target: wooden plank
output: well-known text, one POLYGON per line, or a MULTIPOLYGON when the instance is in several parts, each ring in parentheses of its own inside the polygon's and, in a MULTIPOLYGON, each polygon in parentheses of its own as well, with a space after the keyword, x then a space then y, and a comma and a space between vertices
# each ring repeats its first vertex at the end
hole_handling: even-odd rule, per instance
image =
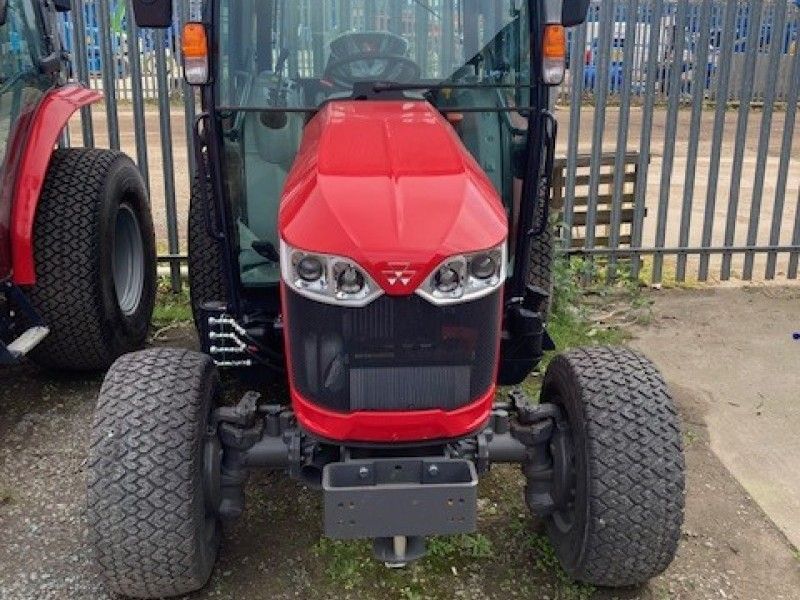
MULTIPOLYGON (((614 183, 615 177, 615 173, 600 173, 600 185, 610 185, 614 183)), ((590 176, 588 175, 578 175, 576 178, 576 187, 589 185, 590 176)), ((633 171, 625 171, 624 183, 636 183, 637 179, 637 174, 633 171)))
MULTIPOLYGON (((595 223, 598 225, 611 225, 611 220, 612 212, 609 208, 604 210, 598 210, 596 213, 595 223)), ((575 212, 573 219, 573 226, 579 227, 582 226, 586 226, 587 220, 587 212, 575 212)), ((621 210, 621 223, 632 223, 635 211, 631 208, 621 210)))
MULTIPOLYGON (((612 194, 600 194, 598 197, 597 207, 600 208, 610 207, 612 203, 612 194)), ((623 194, 621 201, 622 208, 625 208, 634 204, 635 200, 635 195, 633 191, 629 193, 623 194)), ((585 212, 585 211, 588 200, 585 196, 580 198, 576 198, 575 212, 583 212, 576 210, 580 208, 585 212)))
MULTIPOLYGON (((591 164, 591 154, 579 154, 577 157, 577 168, 588 168, 591 164)), ((611 166, 615 165, 616 153, 604 153, 601 158, 600 165, 611 166)), ((623 163, 627 164, 637 164, 640 156, 640 152, 626 152, 623 163)), ((566 157, 557 157, 554 161, 555 168, 564 168, 567 163, 566 157)))
MULTIPOLYGON (((609 237, 601 236, 603 237, 595 237, 595 243, 596 247, 609 247, 610 242, 609 237)), ((571 241, 571 248, 582 248, 585 243, 585 239, 582 237, 573 237, 571 241)), ((631 235, 623 235, 619 237, 620 242, 620 246, 630 245, 632 239, 631 235)))

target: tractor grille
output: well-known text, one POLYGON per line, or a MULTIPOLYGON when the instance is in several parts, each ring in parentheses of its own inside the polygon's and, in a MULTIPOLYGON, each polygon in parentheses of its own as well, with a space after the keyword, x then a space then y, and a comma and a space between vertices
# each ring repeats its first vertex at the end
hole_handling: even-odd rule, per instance
POLYGON ((343 412, 354 411, 407 411, 437 408, 451 410, 470 403, 486 393, 493 382, 497 358, 500 300, 499 292, 482 299, 446 307, 438 307, 416 295, 398 297, 382 296, 364 308, 347 308, 313 301, 287 289, 286 300, 287 328, 293 385, 303 397, 327 409, 343 412))

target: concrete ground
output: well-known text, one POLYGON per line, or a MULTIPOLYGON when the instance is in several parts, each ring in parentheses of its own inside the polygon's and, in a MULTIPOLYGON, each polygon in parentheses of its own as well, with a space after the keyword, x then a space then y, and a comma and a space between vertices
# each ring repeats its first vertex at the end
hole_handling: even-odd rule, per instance
MULTIPOLYGON (((674 145, 675 161, 669 188, 666 225, 666 245, 679 246, 687 163, 690 110, 682 109, 679 114, 676 140, 665 140, 666 110, 658 107, 653 119, 651 157, 646 196, 647 216, 645 220, 643 246, 654 246, 661 182, 662 159, 666 144, 674 145)), ((733 181, 741 183, 740 199, 736 211, 736 245, 745 245, 754 191, 754 180, 758 151, 762 111, 753 109, 749 116, 742 170, 734 178, 733 163, 737 114, 733 109, 726 112, 718 191, 714 208, 713 245, 722 245, 733 181)), ((689 245, 700 245, 705 208, 714 116, 713 110, 705 110, 702 117, 692 203, 686 217, 690 225, 689 245)), ((166 250, 167 231, 162 159, 157 110, 148 106, 145 118, 147 126, 147 145, 156 231, 162 249, 166 250)), ((777 111, 772 119, 766 162, 765 183, 758 224, 758 242, 763 245, 769 241, 782 136, 785 128, 785 112, 777 111)), ((174 158, 179 238, 184 241, 190 185, 187 163, 185 125, 182 109, 174 108, 170 115, 172 136, 171 145, 174 158)), ((780 231, 780 242, 785 245, 790 243, 800 201, 798 186, 800 177, 800 130, 799 126, 795 132, 788 178, 788 188, 780 231)), ((122 150, 135 157, 136 151, 132 113, 129 105, 121 105, 119 111, 122 150)), ((607 153, 615 150, 620 108, 608 107, 606 115, 602 150, 607 153)), ((581 110, 579 153, 591 152, 594 108, 586 107, 581 110)), ((641 107, 632 107, 627 151, 639 150, 643 114, 641 107)), ((566 156, 570 114, 569 108, 558 107, 555 112, 559 122, 558 156, 566 156)), ((107 126, 103 106, 98 104, 92 112, 97 146, 107 145, 107 126)), ((763 278, 766 255, 758 254, 755 263, 755 279, 763 278)), ((74 143, 80 143, 79 121, 75 117, 70 131, 74 143)), ((788 257, 780 255, 777 264, 778 277, 785 273, 788 257)), ((711 277, 719 269, 720 255, 714 255, 711 262, 711 277)), ((736 256, 733 261, 734 274, 741 273, 743 258, 736 256)), ((696 272, 697 258, 690 256, 688 273, 696 272)))
POLYGON ((672 384, 690 390, 697 398, 709 430, 711 448, 723 463, 796 547, 800 549, 800 340, 793 340, 793 332, 800 332, 800 287, 717 288, 692 291, 673 290, 652 294, 655 301, 653 321, 648 327, 637 329, 632 345, 648 354, 658 365, 672 384))

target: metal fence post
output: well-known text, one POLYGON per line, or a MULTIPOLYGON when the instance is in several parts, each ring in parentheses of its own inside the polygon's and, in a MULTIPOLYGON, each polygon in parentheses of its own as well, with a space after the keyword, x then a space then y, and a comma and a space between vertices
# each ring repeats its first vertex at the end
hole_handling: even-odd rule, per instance
MULTIPOLYGON (((165 51, 166 37, 164 30, 158 30, 155 35, 156 45, 156 62, 157 78, 160 91, 158 98, 160 132, 164 178, 165 204, 167 220, 168 247, 170 255, 177 255, 179 251, 179 239, 177 225, 177 216, 174 171, 174 162, 172 147, 171 117, 170 113, 171 107, 167 75, 165 51)), ((180 262, 176 260, 169 260, 172 292, 180 292, 182 285, 180 270, 180 262)))
MULTIPOLYGON (((791 244, 796 247, 800 245, 800 191, 799 189, 795 215, 795 220, 791 244)), ((790 254, 787 275, 789 279, 797 279, 798 275, 798 259, 800 259, 800 250, 795 249, 790 254)))
MULTIPOLYGON (((757 54, 758 40, 761 27, 761 19, 763 8, 763 0, 754 0, 748 6, 748 32, 746 44, 746 53, 744 70, 739 98, 739 107, 734 155, 731 177, 731 183, 724 241, 725 246, 733 246, 735 239, 735 232, 741 188, 741 171, 743 166, 751 98, 752 98, 757 54)), ((725 280, 730 279, 732 252, 723 252, 720 279, 725 280)))
POLYGON ((576 28, 573 36, 570 60, 571 93, 570 100, 570 125, 568 137, 563 218, 562 240, 566 249, 571 248, 572 227, 574 212, 575 189, 577 170, 577 161, 579 141, 584 78, 584 59, 585 43, 587 27, 585 23, 576 28))
MULTIPOLYGON (((659 201, 657 214, 655 248, 661 248, 665 247, 667 219, 675 151, 675 140, 677 128, 678 110, 681 97, 681 88, 680 81, 682 73, 686 23, 687 19, 688 0, 679 0, 674 29, 673 50, 672 62, 668 82, 668 106, 667 121, 665 130, 659 201)), ((653 262, 652 283, 661 283, 664 254, 658 253, 654 257, 653 262)))
MULTIPOLYGON (((723 37, 719 55, 719 66, 716 74, 715 113, 710 156, 710 162, 702 230, 702 239, 701 243, 703 247, 711 247, 715 217, 715 212, 719 183, 719 176, 722 153, 722 146, 730 83, 731 64, 735 38, 736 24, 736 18, 739 11, 738 3, 729 1, 722 6, 726 6, 723 37)), ((700 254, 700 262, 698 272, 698 281, 707 281, 708 275, 710 253, 705 252, 700 254)))
MULTIPOLYGON (((72 0, 71 13, 74 36, 73 37, 74 43, 72 59, 79 80, 84 86, 89 87, 89 80, 85 34, 84 4, 83 0, 72 0)), ((94 147, 94 137, 91 106, 87 106, 81 109, 81 123, 83 143, 84 147, 94 147)))
MULTIPOLYGON (((664 12, 664 0, 656 0, 650 7, 650 13, 651 17, 646 74, 646 89, 640 137, 640 154, 637 167, 639 176, 635 193, 634 220, 632 227, 632 247, 637 248, 642 247, 643 235, 643 228, 646 209, 645 205, 650 162, 650 151, 652 139, 653 117, 655 102, 655 90, 657 79, 657 70, 660 39, 660 29, 658 24, 664 12)), ((641 256, 637 253, 632 256, 631 275, 634 279, 638 278, 641 265, 641 256)))
MULTIPOLYGON (((757 159, 747 236, 747 246, 755 246, 757 241, 766 172, 766 165, 768 155, 777 85, 775 83, 766 86, 758 147, 756 158, 757 159)), ((774 8, 771 21, 771 28, 772 32, 768 67, 766 77, 768 81, 774 81, 778 71, 779 60, 782 52, 787 9, 787 2, 778 2, 773 4, 774 8)), ((742 277, 746 280, 752 280, 754 256, 754 252, 746 252, 742 277)))
POLYGON ((149 190, 150 186, 149 168, 144 109, 144 100, 142 83, 141 58, 138 29, 135 24, 134 20, 131 0, 127 0, 125 5, 126 15, 126 26, 128 54, 131 76, 132 102, 137 159, 137 163, 149 190))
MULTIPOLYGON (((585 247, 590 250, 594 248, 595 243, 597 212, 600 176, 600 166, 603 150, 603 135, 605 130, 606 110, 609 82, 611 39, 610 34, 613 30, 613 18, 615 7, 615 0, 605 0, 600 6, 599 48, 600 60, 594 83, 596 103, 594 115, 588 201, 587 205, 586 222, 585 247)), ((592 275, 588 272, 585 276, 587 281, 592 275)))
POLYGON ((102 63, 102 73, 103 91, 105 102, 109 142, 109 148, 116 150, 120 149, 119 129, 115 83, 115 64, 112 49, 110 13, 110 0, 97 0, 99 11, 98 20, 100 48, 102 63))
MULTIPOLYGON (((614 170, 609 247, 614 250, 619 247, 621 224, 622 198, 626 176, 624 162, 629 134, 633 64, 636 35, 636 23, 638 22, 639 0, 629 0, 627 7, 625 42, 623 59, 625 68, 621 93, 621 101, 614 170)), ((606 280, 613 281, 616 276, 617 255, 611 255, 606 280)))
MULTIPOLYGON (((684 191, 679 234, 679 246, 688 246, 689 240, 697 165, 697 161, 704 96, 702 92, 705 88, 707 70, 712 0, 703 0, 701 8, 700 22, 698 26, 699 36, 695 46, 700 49, 693 58, 694 71, 691 86, 691 91, 693 98, 690 123, 686 173, 684 180, 684 191)), ((680 253, 677 260, 676 277, 677 281, 684 281, 686 276, 687 254, 680 253)))

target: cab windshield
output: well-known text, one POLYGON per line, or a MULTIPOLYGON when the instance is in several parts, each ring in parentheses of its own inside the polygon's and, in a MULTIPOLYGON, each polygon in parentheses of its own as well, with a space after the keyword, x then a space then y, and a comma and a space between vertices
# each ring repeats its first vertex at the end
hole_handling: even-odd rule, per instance
MULTIPOLYGON (((327 99, 351 96, 355 85, 376 82, 420 86, 450 83, 499 84, 524 88, 530 81, 528 20, 525 1, 516 0, 220 0, 220 57, 218 72, 218 102, 225 107, 294 108, 314 109, 327 99)), ((527 106, 525 91, 503 95, 505 101, 527 106)))
POLYGON ((216 117, 222 130, 224 182, 236 221, 240 281, 245 287, 269 285, 279 282, 277 215, 283 185, 296 155, 308 116, 326 101, 374 95, 376 88, 392 87, 391 93, 432 103, 443 112, 456 113, 451 121, 459 136, 498 190, 512 219, 518 205, 526 156, 526 136, 531 93, 530 42, 527 0, 217 0, 219 60, 216 65, 216 117))

